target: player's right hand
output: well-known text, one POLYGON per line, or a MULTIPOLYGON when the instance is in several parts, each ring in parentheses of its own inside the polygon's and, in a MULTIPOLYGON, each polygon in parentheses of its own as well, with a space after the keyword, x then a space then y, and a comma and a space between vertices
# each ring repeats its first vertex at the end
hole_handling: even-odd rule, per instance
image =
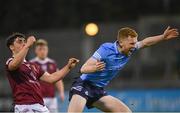
POLYGON ((36 39, 34 36, 29 36, 31 37, 28 37, 26 45, 28 47, 30 47, 35 43, 36 39))
POLYGON ((79 60, 75 58, 70 58, 68 62, 69 69, 71 69, 75 67, 78 62, 79 64, 79 60))
POLYGON ((106 64, 102 61, 97 61, 95 65, 96 71, 103 71, 105 68, 106 64))

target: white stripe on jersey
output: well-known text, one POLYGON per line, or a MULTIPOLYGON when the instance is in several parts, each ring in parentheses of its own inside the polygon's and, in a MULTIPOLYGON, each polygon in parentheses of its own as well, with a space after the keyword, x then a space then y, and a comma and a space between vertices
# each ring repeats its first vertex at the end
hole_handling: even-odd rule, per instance
POLYGON ((95 52, 93 56, 99 60, 102 58, 98 52, 95 52))
POLYGON ((10 61, 12 61, 13 58, 10 58, 6 61, 6 65, 9 65, 10 61))

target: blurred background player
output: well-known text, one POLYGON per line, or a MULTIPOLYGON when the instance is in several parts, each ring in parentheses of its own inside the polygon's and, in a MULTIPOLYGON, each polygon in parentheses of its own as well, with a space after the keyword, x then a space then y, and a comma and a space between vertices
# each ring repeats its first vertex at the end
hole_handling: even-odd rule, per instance
POLYGON ((118 33, 117 39, 118 40, 113 43, 105 43, 101 45, 97 51, 93 54, 91 58, 88 59, 82 67, 81 69, 81 73, 83 73, 73 84, 71 88, 70 95, 70 103, 69 105, 68 112, 81 112, 83 111, 85 104, 89 109, 95 107, 104 112, 131 112, 131 111, 123 102, 112 96, 108 95, 104 89, 104 87, 108 85, 108 84, 117 74, 125 65, 129 60, 132 54, 136 51, 141 48, 148 47, 152 45, 156 44, 162 41, 172 39, 178 37, 179 33, 178 33, 177 29, 170 29, 170 27, 168 27, 164 32, 162 35, 159 35, 146 38, 145 39, 141 41, 137 41, 138 33, 137 35, 136 31, 130 28, 124 28, 120 29, 118 33))
POLYGON ((6 43, 12 54, 12 57, 7 60, 6 65, 6 71, 9 82, 12 90, 14 103, 14 108, 15 112, 19 113, 32 112, 44 112, 48 113, 49 111, 45 105, 44 107, 44 104, 40 85, 39 80, 50 83, 55 83, 64 78, 68 73, 71 69, 75 67, 75 65, 80 61, 74 58, 69 59, 68 63, 61 69, 51 74, 42 70, 39 66, 33 63, 26 61, 25 59, 30 47, 33 45, 36 40, 34 36, 31 36, 27 38, 27 42, 25 35, 24 35, 20 33, 13 33, 13 34, 9 36, 6 43))
MULTIPOLYGON (((43 39, 39 39, 35 44, 35 51, 36 57, 31 60, 31 62, 35 63, 40 66, 42 70, 49 72, 47 73, 52 73, 57 71, 58 69, 55 61, 49 58, 48 55, 48 45, 47 41, 43 39)), ((43 96, 43 99, 45 104, 51 113, 52 112, 58 112, 58 106, 57 99, 55 95, 55 91, 54 84, 50 84, 42 81, 40 82, 43 96)), ((64 85, 62 80, 58 81, 55 85, 57 87, 60 97, 61 100, 64 101, 64 85)))

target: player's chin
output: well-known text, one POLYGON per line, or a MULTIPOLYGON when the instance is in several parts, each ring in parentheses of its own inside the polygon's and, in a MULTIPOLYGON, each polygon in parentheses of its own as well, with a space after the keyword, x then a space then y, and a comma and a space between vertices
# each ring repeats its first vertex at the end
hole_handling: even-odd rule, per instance
POLYGON ((19 51, 24 47, 22 46, 21 46, 16 49, 19 51))
POLYGON ((19 48, 21 49, 26 45, 23 45, 19 48))

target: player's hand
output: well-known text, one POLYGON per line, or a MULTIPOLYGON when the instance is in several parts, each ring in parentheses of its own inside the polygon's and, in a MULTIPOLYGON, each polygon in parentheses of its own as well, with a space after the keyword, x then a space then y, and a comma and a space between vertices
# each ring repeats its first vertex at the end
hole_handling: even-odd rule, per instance
POLYGON ((34 43, 36 40, 37 39, 33 36, 29 36, 31 37, 28 37, 26 45, 26 47, 31 47, 34 43))
POLYGON ((163 35, 163 39, 166 40, 172 39, 178 37, 179 35, 178 29, 174 29, 174 28, 171 29, 169 25, 165 31, 164 31, 163 35))
POLYGON ((60 98, 63 103, 65 99, 64 93, 60 93, 60 98))
POLYGON ((95 65, 96 71, 103 71, 105 69, 105 65, 107 65, 102 61, 97 61, 95 65))
POLYGON ((70 69, 74 68, 79 61, 78 59, 74 58, 70 58, 67 65, 68 65, 69 69, 70 69))

